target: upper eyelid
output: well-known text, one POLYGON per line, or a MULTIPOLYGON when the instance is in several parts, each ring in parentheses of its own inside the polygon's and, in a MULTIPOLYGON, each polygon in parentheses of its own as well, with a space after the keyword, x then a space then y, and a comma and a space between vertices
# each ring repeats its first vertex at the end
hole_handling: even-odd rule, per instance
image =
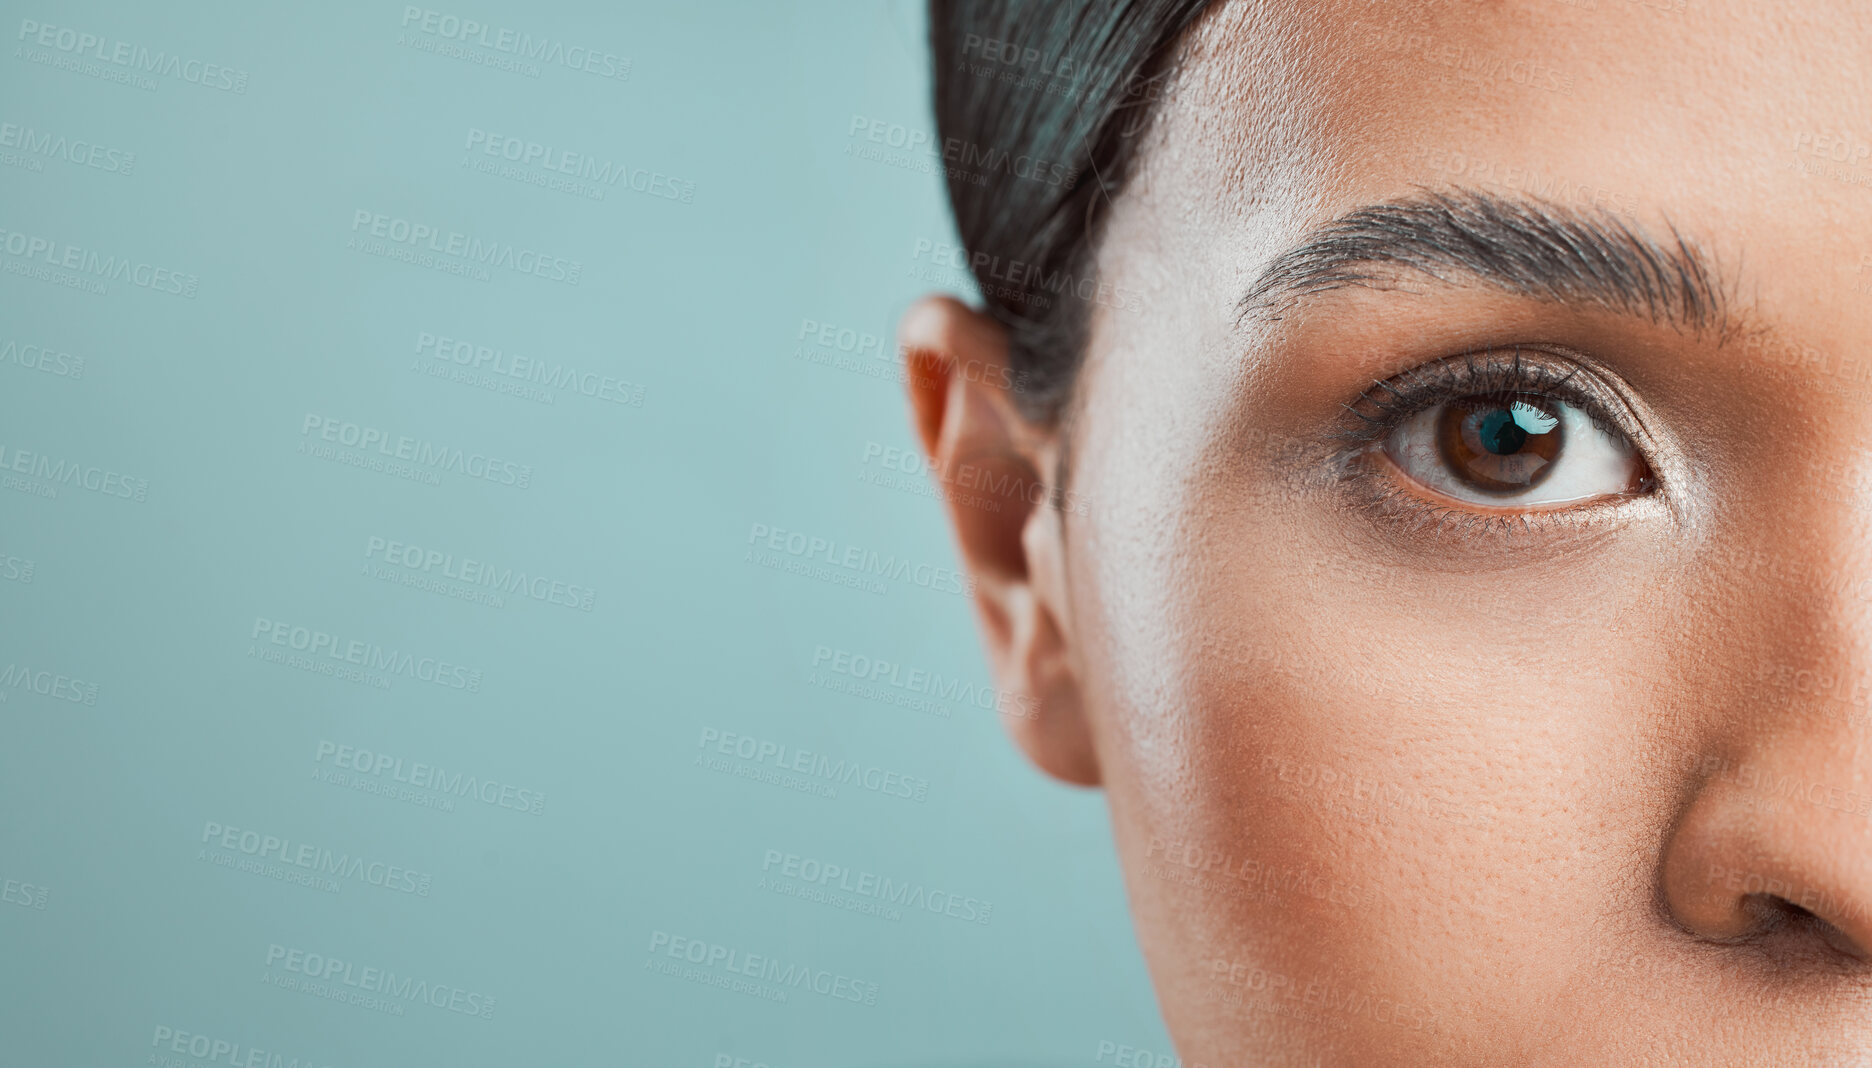
MULTIPOLYGON (((1337 436, 1358 443, 1374 442, 1406 419, 1434 405, 1492 389, 1505 388, 1547 396, 1579 409, 1598 430, 1614 432, 1637 446, 1646 429, 1632 412, 1633 426, 1629 426, 1612 413, 1609 401, 1582 384, 1596 381, 1585 365, 1532 346, 1501 346, 1453 354, 1415 366, 1367 386, 1353 402, 1341 404, 1348 414, 1346 428, 1337 436), (1433 383, 1411 381, 1457 368, 1457 378, 1444 377, 1433 383), (1568 365, 1563 374, 1552 369, 1554 362, 1568 365), (1373 396, 1374 390, 1390 394, 1394 400, 1373 396), (1544 358, 1523 360, 1523 352, 1544 358), (1393 382, 1410 387, 1401 390, 1393 382), (1363 406, 1377 414, 1358 410, 1363 406), (1492 375, 1496 382, 1483 382, 1492 375)), ((1618 406, 1629 411, 1621 398, 1618 406)))

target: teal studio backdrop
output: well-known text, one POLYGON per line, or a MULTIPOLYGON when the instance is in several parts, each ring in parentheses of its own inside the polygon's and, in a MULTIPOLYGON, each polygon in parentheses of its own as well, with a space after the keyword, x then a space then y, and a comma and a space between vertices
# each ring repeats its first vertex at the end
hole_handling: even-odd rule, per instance
POLYGON ((727 4, 161 4, 7 1, 0 87, 0 1064, 17 1065, 862 1066, 1171 1063, 1130 924, 1101 796, 1044 781, 1006 739, 933 483, 898 454, 912 448, 891 333, 908 302, 930 289, 970 294, 933 160, 923 11, 916 3, 727 4))

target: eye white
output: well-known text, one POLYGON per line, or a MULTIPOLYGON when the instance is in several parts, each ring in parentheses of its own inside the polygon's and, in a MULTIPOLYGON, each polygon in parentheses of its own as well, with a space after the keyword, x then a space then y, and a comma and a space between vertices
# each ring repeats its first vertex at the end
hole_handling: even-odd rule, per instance
POLYGON ((1562 447, 1541 481, 1520 492, 1494 492, 1479 490, 1451 468, 1438 443, 1438 425, 1449 405, 1437 404, 1404 420, 1386 439, 1384 450, 1404 473, 1434 491, 1466 503, 1490 506, 1550 507, 1622 493, 1630 486, 1638 461, 1631 443, 1623 435, 1601 428, 1585 411, 1564 402, 1546 401, 1555 414, 1518 401, 1509 407, 1517 423, 1531 433, 1546 433, 1558 424, 1562 434, 1562 447))

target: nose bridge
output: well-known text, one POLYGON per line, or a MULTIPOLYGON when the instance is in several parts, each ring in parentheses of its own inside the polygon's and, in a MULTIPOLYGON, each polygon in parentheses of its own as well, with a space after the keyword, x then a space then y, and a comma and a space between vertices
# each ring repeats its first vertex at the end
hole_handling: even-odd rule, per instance
MULTIPOLYGON (((1735 708, 1736 750, 1745 755, 1756 742, 1747 735, 1759 729, 1780 732, 1790 721, 1814 721, 1842 727, 1872 719, 1872 450, 1856 450, 1801 470, 1798 480, 1769 480, 1770 493, 1756 505, 1773 517, 1770 523, 1753 522, 1744 566, 1730 573, 1723 612, 1745 616, 1718 625, 1750 645, 1748 681, 1752 699, 1735 708)), ((1836 403, 1815 405, 1811 430, 1832 440, 1856 441, 1868 411, 1861 405, 1836 398, 1836 403)), ((1798 450, 1793 440, 1769 451, 1798 450)))

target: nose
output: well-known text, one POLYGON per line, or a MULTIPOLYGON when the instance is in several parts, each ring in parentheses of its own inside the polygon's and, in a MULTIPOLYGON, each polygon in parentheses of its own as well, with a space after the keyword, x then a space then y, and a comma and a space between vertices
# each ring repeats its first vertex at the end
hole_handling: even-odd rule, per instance
POLYGON ((1765 738, 1756 734, 1744 750, 1704 759, 1702 780, 1668 839, 1662 869, 1664 899, 1677 924, 1693 934, 1716 942, 1745 942, 1777 936, 1821 941, 1847 957, 1872 962, 1872 783, 1867 783, 1868 740, 1850 721, 1866 712, 1837 706, 1765 738))

